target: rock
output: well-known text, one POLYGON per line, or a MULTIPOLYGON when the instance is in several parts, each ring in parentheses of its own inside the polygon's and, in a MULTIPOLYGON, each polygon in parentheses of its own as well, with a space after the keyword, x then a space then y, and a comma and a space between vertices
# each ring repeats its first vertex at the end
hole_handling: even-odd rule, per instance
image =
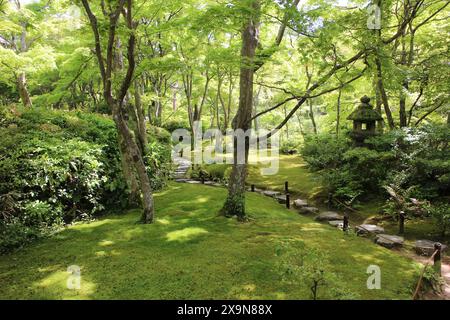
POLYGON ((276 196, 275 195, 275 199, 281 204, 286 204, 286 195, 281 194, 276 196))
POLYGON ((370 224, 363 224, 356 227, 356 232, 358 235, 373 234, 377 234, 384 233, 384 228, 381 227, 376 225, 370 224))
POLYGON ((332 220, 327 222, 332 226, 340 228, 343 228, 343 221, 341 220, 332 220))
POLYGON ((305 201, 301 199, 296 199, 294 202, 294 207, 298 208, 307 207, 308 205, 309 204, 305 201))
POLYGON ((201 182, 196 180, 190 180, 188 179, 184 182, 191 184, 201 184, 201 182))
POLYGON ((375 243, 387 248, 401 247, 402 246, 404 242, 404 238, 399 236, 393 235, 382 234, 378 234, 375 239, 375 243))
MULTIPOLYGON (((435 242, 428 240, 417 240, 415 243, 415 249, 416 253, 420 255, 431 256, 434 252, 435 251, 434 246, 435 242)), ((445 251, 447 248, 447 246, 442 244, 441 251, 445 251)))
POLYGON ((308 207, 302 207, 298 209, 299 212, 303 214, 314 214, 319 212, 319 209, 315 207, 311 207, 307 206, 308 207))
POLYGON ((174 180, 177 182, 186 182, 189 180, 185 178, 179 178, 174 180))
POLYGON ((203 183, 206 185, 214 185, 215 182, 213 181, 208 181, 210 180, 206 181, 203 183))
POLYGON ((263 195, 271 197, 274 197, 280 194, 280 192, 268 190, 266 190, 262 192, 263 195))
POLYGON ((335 220, 333 221, 339 220, 343 220, 343 216, 338 214, 338 213, 331 211, 325 211, 327 212, 320 213, 315 219, 315 220, 320 221, 330 221, 335 220))

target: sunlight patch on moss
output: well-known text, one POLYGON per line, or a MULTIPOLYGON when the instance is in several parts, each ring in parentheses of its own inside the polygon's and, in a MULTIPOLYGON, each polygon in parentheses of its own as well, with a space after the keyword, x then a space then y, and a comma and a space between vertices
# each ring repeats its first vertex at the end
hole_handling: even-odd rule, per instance
POLYGON ((114 244, 114 242, 110 240, 106 240, 106 239, 101 241, 97 244, 100 246, 110 246, 114 244))
POLYGON ((156 222, 163 225, 169 225, 171 223, 169 219, 165 218, 160 218, 156 219, 156 222))
POLYGON ((184 242, 192 239, 202 234, 209 233, 205 229, 196 227, 190 227, 175 231, 174 231, 167 233, 166 237, 168 241, 177 241, 184 242))
POLYGON ((95 284, 89 281, 81 274, 80 289, 69 289, 67 284, 68 280, 71 275, 65 271, 56 271, 51 274, 33 285, 37 289, 55 293, 59 291, 64 299, 86 299, 95 292, 96 286, 95 284))

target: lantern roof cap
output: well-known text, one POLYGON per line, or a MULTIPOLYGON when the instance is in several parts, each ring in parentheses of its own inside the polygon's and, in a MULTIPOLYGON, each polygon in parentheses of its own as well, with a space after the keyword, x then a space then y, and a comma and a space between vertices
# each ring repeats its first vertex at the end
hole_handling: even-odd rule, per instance
POLYGON ((370 98, 369 97, 365 95, 360 99, 361 103, 359 105, 347 118, 349 120, 365 122, 366 121, 375 121, 382 120, 382 118, 380 114, 375 110, 374 110, 372 106, 369 102, 370 102, 370 98))

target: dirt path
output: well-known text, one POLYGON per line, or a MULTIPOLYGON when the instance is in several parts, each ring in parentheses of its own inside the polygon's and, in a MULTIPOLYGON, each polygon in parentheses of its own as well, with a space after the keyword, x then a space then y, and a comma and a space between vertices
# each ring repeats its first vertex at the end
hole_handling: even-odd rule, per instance
POLYGON ((441 269, 442 273, 442 276, 445 282, 445 284, 443 287, 442 297, 446 300, 450 300, 450 258, 446 257, 443 260, 441 269))
MULTIPOLYGON (((450 300, 450 257, 446 256, 442 256, 441 272, 444 283, 442 287, 442 292, 438 294, 439 293, 430 292, 426 293, 422 298, 424 300, 450 300)), ((429 259, 430 257, 417 255, 417 254, 410 250, 403 250, 396 251, 398 253, 424 265, 429 259)), ((432 268, 434 263, 428 264, 428 268, 432 268)))

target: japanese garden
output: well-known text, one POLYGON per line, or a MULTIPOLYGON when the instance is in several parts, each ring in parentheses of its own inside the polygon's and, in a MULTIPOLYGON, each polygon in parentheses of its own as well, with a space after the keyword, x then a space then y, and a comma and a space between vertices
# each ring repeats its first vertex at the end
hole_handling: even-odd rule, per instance
MULTIPOLYGON (((447 254, 450 241, 450 123, 449 0, 0 0, 0 300, 129 300, 450 300, 450 259, 447 254)), ((186 304, 179 312, 196 314, 186 304)))

